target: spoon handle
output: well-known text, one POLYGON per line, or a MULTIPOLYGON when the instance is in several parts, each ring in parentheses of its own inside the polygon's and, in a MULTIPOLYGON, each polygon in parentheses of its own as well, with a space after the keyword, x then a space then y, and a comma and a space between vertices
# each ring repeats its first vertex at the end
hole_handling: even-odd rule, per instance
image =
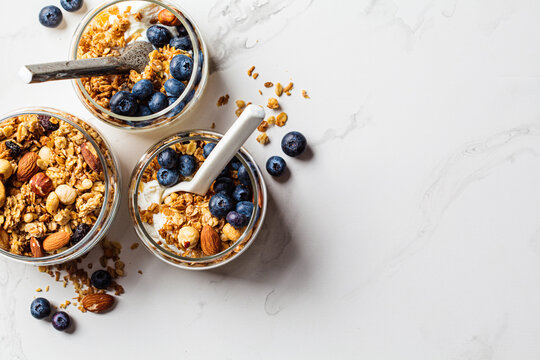
POLYGON ((188 182, 182 182, 170 188, 167 188, 162 195, 162 200, 168 195, 183 189, 201 195, 205 195, 216 178, 227 165, 264 118, 265 114, 264 110, 261 106, 255 105, 249 105, 242 113, 238 119, 234 122, 224 136, 217 143, 215 147, 207 158, 200 167, 192 180, 188 182), (186 184, 189 189, 185 189, 186 184))
POLYGON ((34 83, 55 80, 70 79, 102 75, 115 75, 129 72, 131 68, 124 64, 116 57, 102 57, 95 58, 55 62, 22 66, 18 73, 21 79, 27 83, 34 83))

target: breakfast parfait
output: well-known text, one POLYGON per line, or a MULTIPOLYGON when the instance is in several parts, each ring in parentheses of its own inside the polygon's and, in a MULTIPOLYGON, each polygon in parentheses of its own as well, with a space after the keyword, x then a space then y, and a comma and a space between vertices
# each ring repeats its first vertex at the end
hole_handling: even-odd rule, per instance
POLYGON ((147 1, 124 1, 106 7, 95 15, 90 14, 90 19, 75 42, 74 56, 78 59, 94 58, 109 56, 120 56, 123 50, 128 44, 138 41, 145 41, 151 43, 155 49, 148 54, 148 63, 142 72, 131 69, 129 73, 118 75, 95 76, 75 81, 77 91, 86 106, 98 117, 114 125, 132 128, 145 128, 154 127, 180 115, 194 102, 193 98, 201 92, 206 80, 207 66, 204 59, 204 44, 190 21, 186 19, 182 13, 175 8, 168 9, 156 3, 147 1))
POLYGON ((24 257, 40 258, 62 253, 82 241, 95 225, 99 225, 92 235, 97 241, 104 220, 110 222, 106 215, 112 217, 119 200, 115 190, 117 181, 115 164, 103 139, 93 128, 78 119, 67 114, 48 111, 36 111, 34 112, 22 112, 4 119, 0 123, 0 245, 1 251, 24 257), (69 119, 70 123, 61 119, 69 119))
POLYGON ((242 250, 251 237, 254 225, 260 221, 264 198, 259 185, 255 185, 258 190, 254 194, 254 180, 250 175, 253 170, 248 170, 238 157, 233 158, 213 183, 207 194, 203 196, 184 192, 171 193, 160 202, 161 191, 182 181, 190 181, 215 146, 217 141, 208 139, 196 139, 186 141, 178 141, 162 150, 154 157, 142 171, 141 180, 135 194, 136 198, 137 213, 148 235, 160 246, 172 253, 180 256, 193 266, 205 266, 224 261, 242 250))

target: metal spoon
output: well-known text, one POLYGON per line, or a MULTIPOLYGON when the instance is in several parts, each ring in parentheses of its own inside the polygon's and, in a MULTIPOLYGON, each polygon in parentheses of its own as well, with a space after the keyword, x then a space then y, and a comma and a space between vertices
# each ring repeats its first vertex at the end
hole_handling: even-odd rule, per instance
POLYGON ((19 71, 19 75, 24 82, 29 83, 45 82, 45 81, 69 79, 106 75, 114 75, 126 73, 133 69, 139 72, 143 72, 149 60, 148 54, 155 49, 149 42, 139 41, 127 45, 123 50, 121 56, 115 57, 104 57, 74 60, 22 66, 19 71))
POLYGON ((160 203, 169 195, 179 191, 205 195, 213 182, 223 169, 236 154, 247 139, 259 125, 264 118, 265 112, 261 106, 255 105, 248 105, 240 116, 232 125, 226 133, 216 145, 210 154, 205 160, 191 181, 183 181, 169 188, 161 187, 160 203))

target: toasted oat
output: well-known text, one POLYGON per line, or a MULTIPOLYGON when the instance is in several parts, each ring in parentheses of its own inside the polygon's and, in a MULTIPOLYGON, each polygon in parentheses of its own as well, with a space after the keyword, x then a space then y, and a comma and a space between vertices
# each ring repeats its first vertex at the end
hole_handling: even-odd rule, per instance
POLYGON ((283 91, 286 92, 291 92, 289 91, 293 88, 293 84, 291 81, 288 85, 283 88, 283 91))
POLYGON ((286 123, 288 119, 288 117, 286 113, 285 112, 281 112, 281 113, 277 115, 276 120, 276 125, 280 127, 284 126, 286 123))
POLYGON ((291 96, 291 94, 288 90, 287 92, 285 92, 287 96, 291 96))
POLYGON ((264 145, 268 144, 269 143, 269 139, 266 133, 267 132, 263 132, 259 134, 256 139, 258 142, 264 145))
POLYGON ((274 98, 269 98, 268 101, 267 107, 271 109, 278 109, 280 107, 279 104, 278 100, 274 98))
POLYGON ((261 132, 265 132, 268 129, 269 125, 267 121, 263 120, 257 128, 257 130, 261 132))
POLYGON ((212 129, 216 128, 215 127, 215 122, 211 122, 213 123, 210 125, 211 130, 212 129))
POLYGON ((255 66, 251 66, 251 67, 247 72, 248 76, 249 76, 251 77, 253 72, 255 68, 255 66))
POLYGON ((281 96, 283 92, 283 88, 281 84, 278 82, 277 84, 276 82, 275 93, 279 98, 281 96))
POLYGON ((37 292, 42 292, 42 289, 41 288, 37 288, 36 291, 37 292))
POLYGON ((228 94, 224 94, 226 95, 220 97, 217 102, 217 106, 219 107, 227 104, 229 99, 229 95, 228 94))
POLYGON ((262 91, 260 90, 258 90, 259 94, 262 95, 263 95, 262 91))
POLYGON ((254 78, 252 79, 257 79, 259 75, 259 73, 253 73, 252 77, 254 78))
POLYGON ((307 99, 310 99, 309 95, 308 95, 306 90, 302 90, 302 96, 307 99))
POLYGON ((266 88, 270 88, 274 86, 275 85, 271 82, 265 82, 264 85, 266 88))
POLYGON ((139 247, 139 243, 138 242, 134 242, 130 247, 131 250, 134 250, 138 248, 139 247))
POLYGON ((274 116, 270 116, 266 121, 268 124, 270 126, 275 124, 276 120, 274 116))
POLYGON ((45 289, 46 292, 48 292, 50 287, 49 286, 48 284, 45 289))

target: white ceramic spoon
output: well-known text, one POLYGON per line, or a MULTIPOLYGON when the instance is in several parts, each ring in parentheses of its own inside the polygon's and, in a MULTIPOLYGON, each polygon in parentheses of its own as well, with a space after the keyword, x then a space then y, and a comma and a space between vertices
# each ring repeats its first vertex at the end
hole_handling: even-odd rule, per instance
POLYGON ((215 147, 200 167, 191 181, 183 181, 169 188, 161 187, 160 203, 166 197, 171 194, 180 191, 194 193, 201 195, 205 195, 208 191, 212 183, 238 151, 264 118, 265 114, 264 110, 261 106, 255 105, 248 105, 240 116, 232 125, 226 133, 217 143, 215 147))

